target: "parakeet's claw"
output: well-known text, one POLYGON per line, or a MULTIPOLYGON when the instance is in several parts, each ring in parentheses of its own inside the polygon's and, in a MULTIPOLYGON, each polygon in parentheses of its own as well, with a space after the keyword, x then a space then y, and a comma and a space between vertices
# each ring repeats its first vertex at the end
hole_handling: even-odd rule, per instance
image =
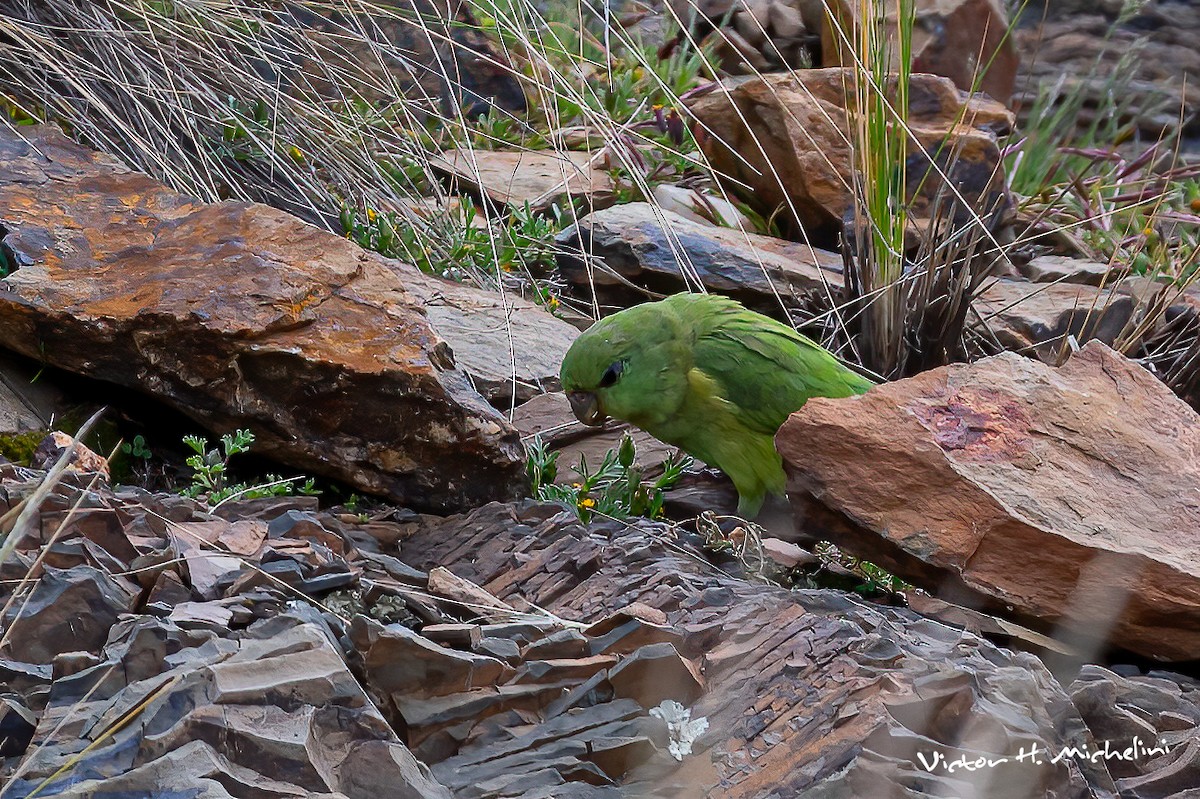
POLYGON ((602 426, 607 419, 606 415, 600 411, 597 397, 593 392, 573 392, 567 394, 573 413, 583 424, 591 426, 602 426))

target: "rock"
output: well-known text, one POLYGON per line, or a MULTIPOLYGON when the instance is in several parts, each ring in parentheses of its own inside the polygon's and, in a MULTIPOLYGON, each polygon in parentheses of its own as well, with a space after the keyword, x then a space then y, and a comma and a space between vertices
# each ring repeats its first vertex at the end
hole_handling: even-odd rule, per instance
POLYGON ((754 233, 754 226, 751 220, 743 214, 734 203, 722 197, 702 193, 694 189, 668 184, 659 184, 654 187, 652 192, 655 203, 662 211, 673 213, 698 224, 723 227, 754 233))
POLYGON ((746 74, 805 68, 810 66, 818 55, 824 13, 819 0, 749 0, 745 2, 731 2, 727 0, 672 0, 669 4, 675 16, 689 25, 693 35, 711 45, 716 61, 727 74, 746 74), (724 27, 716 32, 712 32, 717 25, 724 27))
POLYGON ((35 450, 30 464, 32 468, 48 471, 53 468, 60 458, 68 449, 72 450, 68 462, 67 468, 85 474, 99 474, 106 482, 111 478, 107 459, 95 453, 80 442, 76 442, 71 435, 58 431, 54 431, 47 435, 35 450))
POLYGON ((608 679, 617 697, 634 699, 644 707, 652 708, 670 699, 688 707, 703 693, 703 682, 697 667, 679 656, 672 644, 664 642, 641 647, 633 651, 630 656, 609 670, 608 679))
POLYGON ((907 607, 925 617, 934 619, 945 624, 972 632, 1005 647, 1031 652, 1052 661, 1054 655, 1060 655, 1070 661, 1081 661, 1081 653, 1057 640, 1012 622, 965 607, 938 599, 918 590, 905 593, 907 607))
MULTIPOLYGON (((369 103, 380 106, 396 101, 396 93, 402 93, 409 110, 448 114, 462 113, 470 120, 495 108, 518 112, 526 110, 526 99, 518 79, 519 69, 508 60, 507 53, 483 32, 469 4, 385 0, 360 13, 349 13, 349 9, 324 10, 290 2, 271 28, 271 34, 293 36, 309 43, 307 47, 292 41, 288 54, 295 62, 296 72, 284 71, 283 86, 309 98, 314 89, 333 102, 344 102, 348 86, 369 103), (337 85, 325 80, 330 52, 338 53, 340 70, 337 85)), ((273 72, 282 62, 277 58, 262 67, 273 72)))
POLYGON ((815 565, 820 562, 820 558, 816 555, 791 542, 772 537, 762 538, 761 544, 763 553, 781 567, 785 569, 815 565))
MULTIPOLYGON (((1019 62, 1004 4, 999 0, 916 0, 911 46, 913 73, 927 73, 950 78, 958 88, 967 91, 983 91, 1000 103, 1007 104, 1013 95, 1019 62)), ((821 31, 821 67, 853 66, 854 57, 844 42, 853 40, 857 33, 859 5, 851 0, 837 0, 829 4, 829 11, 837 26, 828 23, 821 31)), ((893 42, 896 26, 896 5, 890 5, 884 27, 893 42)), ((1039 52, 1035 47, 1021 52, 1039 52)))
MULTIPOLYGON (((1018 53, 1036 52, 1038 57, 1024 59, 1015 103, 1025 114, 1035 109, 1038 93, 1064 98, 1083 94, 1077 124, 1081 133, 1097 122, 1097 114, 1106 113, 1103 109, 1118 107, 1123 121, 1131 120, 1147 142, 1155 141, 1166 132, 1178 130, 1181 120, 1194 131, 1195 115, 1200 108, 1200 53, 1193 45, 1200 33, 1200 8, 1185 2, 1146 3, 1135 7, 1106 0, 1105 4, 1133 12, 1122 16, 1123 24, 1115 27, 1113 19, 1099 12, 1095 2, 1079 3, 1082 8, 1058 10, 1042 24, 1018 27, 1013 36, 1018 53), (1114 102, 1112 95, 1114 91, 1121 96, 1114 102)), ((1026 16, 1039 21, 1040 9, 1033 8, 1026 16)))
POLYGON ((401 544, 400 556, 420 568, 441 564, 512 604, 520 597, 563 618, 593 618, 637 601, 664 614, 668 626, 684 635, 675 651, 703 665, 704 691, 686 710, 707 731, 691 737, 680 761, 670 755, 667 725, 638 702, 615 698, 600 673, 534 714, 496 714, 459 733, 457 753, 433 764, 434 773, 451 788, 472 796, 677 796, 740 799, 774 796, 893 796, 896 785, 933 787, 908 790, 906 794, 1005 797, 1116 795, 1111 779, 1102 767, 1070 753, 1056 766, 1023 762, 975 772, 924 769, 916 753, 951 760, 984 754, 1013 756, 1035 743, 1043 753, 1087 742, 1087 731, 1063 690, 1034 656, 999 649, 971 634, 923 619, 906 610, 865 603, 834 591, 790 591, 747 583, 721 574, 683 540, 662 538, 664 527, 644 522, 584 526, 557 515, 546 521, 533 505, 521 511, 493 504, 464 517, 424 518, 401 544), (625 774, 610 793, 592 794, 590 786, 607 784, 579 765, 615 738, 648 738, 655 746, 631 750, 627 760, 604 774, 625 774), (510 553, 517 551, 523 558, 515 570, 510 553))
POLYGON ((533 303, 520 298, 453 284, 450 290, 444 280, 404 270, 399 274, 407 287, 420 301, 426 317, 437 333, 448 345, 458 368, 465 372, 473 387, 496 408, 507 410, 545 392, 559 390, 559 371, 563 357, 579 332, 574 326, 552 315, 533 303))
POLYGON ((993 338, 1006 350, 1037 357, 1050 364, 1060 364, 1071 352, 1075 344, 1081 345, 1093 339, 1111 346, 1119 344, 1128 350, 1134 349, 1139 339, 1156 330, 1163 305, 1159 298, 1164 286, 1146 281, 1111 282, 1103 288, 1067 283, 1049 284, 1000 279, 991 283, 975 297, 973 306, 980 320, 976 327, 986 338, 993 338))
POLYGON ((57 681, 36 735, 43 744, 26 762, 24 773, 9 786, 21 796, 71 762, 90 724, 105 725, 129 713, 129 724, 115 727, 107 738, 97 735, 84 763, 43 789, 42 796, 158 796, 166 793, 193 796, 343 796, 364 799, 386 795, 449 799, 450 795, 398 740, 363 693, 316 614, 301 607, 295 613, 260 622, 242 633, 181 630, 171 622, 140 617, 118 625, 103 662, 67 680, 57 681), (103 680, 104 691, 92 693, 103 680))
MULTIPOLYGON (((852 120, 848 119, 846 88, 852 77, 839 67, 786 74, 727 79, 714 91, 694 97, 687 105, 704 130, 699 143, 718 175, 723 176, 731 193, 738 193, 759 213, 768 218, 782 208, 781 222, 792 225, 791 238, 834 243, 853 204, 848 180, 852 159, 848 138, 852 120)), ((985 215, 1004 209, 1007 201, 1001 178, 997 137, 1012 128, 1013 116, 1006 108, 982 95, 968 96, 946 78, 914 73, 910 87, 910 114, 908 122, 918 144, 910 151, 908 173, 914 227, 927 225, 934 199, 944 188, 942 178, 929 175, 928 158, 933 155, 974 212, 985 215)), ((965 217, 966 211, 954 202, 953 218, 965 217)))
POLYGON ((1195 414, 1149 373, 1095 341, 1057 369, 1011 354, 939 369, 881 386, 852 401, 811 401, 783 425, 776 440, 789 475, 789 493, 805 538, 823 538, 951 601, 1016 620, 1088 652, 1110 645, 1162 661, 1200 658, 1200 550, 1179 532, 1200 526, 1200 503, 1189 486, 1200 476, 1200 425, 1195 414))
MULTIPOLYGON (((422 508, 446 510, 523 492, 525 459, 515 431, 475 393, 401 276, 407 271, 425 285, 415 269, 404 268, 270 208, 234 202, 203 206, 45 129, 23 128, 28 141, 0 131, 0 219, 11 230, 7 243, 30 262, 0 282, 0 321, 8 347, 60 367, 151 394, 220 433, 245 426, 257 433, 256 453, 422 508)), ((442 283, 447 298, 456 294, 457 284, 442 283)))
POLYGON ((591 214, 559 234, 559 271, 578 294, 591 300, 593 290, 601 305, 620 308, 658 294, 671 294, 699 288, 732 296, 757 311, 779 316, 781 299, 792 308, 824 304, 826 296, 841 289, 841 256, 802 244, 697 223, 645 203, 629 203, 591 214))
POLYGON ((381 626, 358 616, 352 624, 351 632, 356 648, 362 653, 368 684, 391 698, 392 703, 400 704, 406 701, 446 695, 476 687, 493 685, 512 672, 507 665, 495 658, 464 653, 442 647, 399 625, 381 626))
POLYGON ((0 436, 16 435, 37 431, 47 430, 70 410, 64 393, 45 378, 39 380, 39 370, 36 366, 5 351, 0 351, 0 436))
POLYGON ((31 741, 37 725, 37 718, 20 696, 6 693, 0 695, 0 757, 8 758, 23 755, 31 741))
POLYGON ((473 583, 455 575, 445 568, 435 567, 428 573, 428 590, 443 599, 449 600, 469 614, 490 621, 498 623, 511 618, 516 611, 512 607, 496 598, 473 583))
POLYGON ((602 208, 615 202, 615 187, 595 152, 571 151, 495 151, 471 149, 446 151, 431 161, 431 165, 451 176, 451 189, 458 192, 466 190, 483 195, 497 205, 522 209, 526 204, 533 212, 545 212, 554 203, 565 209, 577 200, 589 207, 602 208))
POLYGON ((1041 255, 1018 267, 1021 274, 1035 283, 1071 283, 1101 286, 1123 276, 1120 269, 1110 264, 1056 255, 1041 255))
POLYGON ((67 569, 48 567, 35 583, 28 600, 13 603, 2 619, 7 638, 0 653, 4 657, 12 657, 28 663, 43 664, 51 663, 58 654, 80 650, 98 652, 108 639, 109 629, 121 614, 133 609, 137 593, 125 579, 111 576, 91 566, 80 565, 67 569))
POLYGON ((1100 666, 1086 665, 1067 689, 1091 733, 1097 749, 1104 747, 1106 742, 1112 750, 1122 752, 1136 745, 1140 751, 1135 757, 1112 757, 1107 759, 1107 767, 1125 796, 1138 798, 1147 797, 1185 796, 1188 789, 1200 784, 1200 766, 1192 746, 1200 729, 1200 685, 1188 678, 1160 672, 1144 676, 1124 677, 1100 666))

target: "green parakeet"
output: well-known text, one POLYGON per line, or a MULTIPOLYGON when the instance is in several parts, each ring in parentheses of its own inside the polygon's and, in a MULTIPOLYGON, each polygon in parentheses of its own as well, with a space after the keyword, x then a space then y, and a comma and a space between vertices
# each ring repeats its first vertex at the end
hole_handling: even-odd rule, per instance
POLYGON ((577 338, 564 357, 560 379, 577 418, 585 424, 599 426, 609 417, 625 420, 727 473, 739 493, 739 516, 754 518, 768 493, 783 494, 786 479, 773 437, 788 416, 813 396, 844 397, 865 392, 874 384, 840 363, 829 351, 787 326, 724 297, 705 294, 678 294, 661 301, 635 306, 600 320, 577 338))

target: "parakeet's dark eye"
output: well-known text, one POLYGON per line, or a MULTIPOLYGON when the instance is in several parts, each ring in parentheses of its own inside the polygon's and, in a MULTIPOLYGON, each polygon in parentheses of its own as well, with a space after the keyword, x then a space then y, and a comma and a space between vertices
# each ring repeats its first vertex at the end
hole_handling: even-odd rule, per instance
POLYGON ((601 388, 606 388, 615 384, 623 372, 625 367, 625 361, 617 361, 610 365, 602 377, 598 385, 601 388))

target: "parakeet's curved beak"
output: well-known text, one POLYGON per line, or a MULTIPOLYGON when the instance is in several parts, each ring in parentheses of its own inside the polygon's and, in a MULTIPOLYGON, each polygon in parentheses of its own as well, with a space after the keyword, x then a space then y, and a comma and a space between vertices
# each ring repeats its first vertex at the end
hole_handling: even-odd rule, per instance
POLYGON ((591 426, 602 426, 607 418, 599 409, 597 396, 593 393, 572 391, 567 394, 573 413, 583 424, 591 426))

